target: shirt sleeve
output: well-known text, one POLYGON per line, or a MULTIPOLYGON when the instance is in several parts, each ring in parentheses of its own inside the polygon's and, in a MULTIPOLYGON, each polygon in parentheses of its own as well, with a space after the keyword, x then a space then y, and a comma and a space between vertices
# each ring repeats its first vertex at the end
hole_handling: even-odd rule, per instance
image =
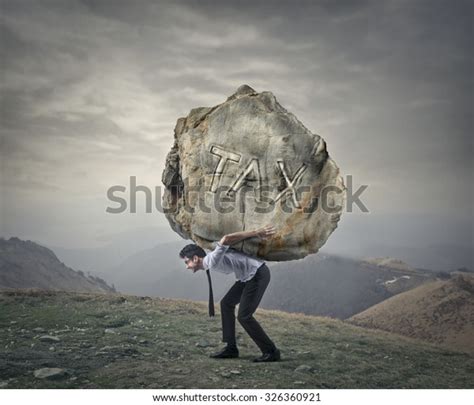
POLYGON ((229 246, 218 243, 217 244, 216 248, 211 252, 207 254, 203 260, 204 267, 214 271, 219 271, 224 272, 219 268, 219 264, 223 261, 222 260, 225 254, 229 248, 229 246))

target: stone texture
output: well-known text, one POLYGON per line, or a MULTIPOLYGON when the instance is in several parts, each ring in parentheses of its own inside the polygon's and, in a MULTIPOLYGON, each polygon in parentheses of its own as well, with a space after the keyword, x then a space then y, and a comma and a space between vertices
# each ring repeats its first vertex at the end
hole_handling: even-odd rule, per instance
POLYGON ((202 339, 194 345, 197 347, 200 347, 205 348, 213 346, 209 341, 205 339, 202 339))
POLYGON ((60 342, 60 338, 59 338, 55 336, 46 335, 39 337, 39 340, 43 342, 48 342, 55 343, 60 342))
POLYGON ((328 154, 325 141, 318 135, 311 133, 296 117, 281 106, 271 92, 258 93, 248 86, 243 85, 223 103, 211 108, 193 108, 187 117, 178 119, 175 129, 175 142, 167 158, 162 180, 166 188, 162 199, 166 216, 173 230, 186 239, 191 239, 204 248, 212 249, 214 241, 219 240, 224 234, 261 227, 272 223, 278 231, 270 240, 250 239, 233 246, 244 252, 268 260, 279 261, 299 259, 320 249, 337 226, 345 201, 345 188, 337 166, 328 154), (324 205, 332 208, 323 210, 324 205))
POLYGON ((313 369, 311 366, 304 364, 299 366, 293 371, 300 373, 310 373, 314 370, 313 369))
POLYGON ((63 378, 67 376, 67 373, 65 369, 59 368, 43 368, 34 371, 34 377, 40 379, 45 379, 54 380, 63 378))

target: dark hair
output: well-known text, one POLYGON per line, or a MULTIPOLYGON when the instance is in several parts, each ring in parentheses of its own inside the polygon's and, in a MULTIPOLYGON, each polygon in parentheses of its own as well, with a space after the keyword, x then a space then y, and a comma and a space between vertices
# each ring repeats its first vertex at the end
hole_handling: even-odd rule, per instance
POLYGON ((182 258, 186 257, 190 259, 195 255, 199 257, 204 257, 206 256, 206 252, 199 246, 195 244, 191 244, 187 245, 180 251, 179 256, 182 258))

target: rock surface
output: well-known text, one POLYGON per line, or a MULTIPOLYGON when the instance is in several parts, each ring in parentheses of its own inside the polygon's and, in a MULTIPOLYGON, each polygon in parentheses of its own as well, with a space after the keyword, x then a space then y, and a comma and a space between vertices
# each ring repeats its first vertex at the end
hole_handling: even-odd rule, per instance
POLYGON ((314 370, 313 369, 311 366, 304 364, 299 366, 293 371, 300 373, 310 373, 314 370))
POLYGON ((197 347, 201 347, 204 348, 213 346, 209 341, 205 339, 202 339, 194 345, 197 347))
POLYGON ((40 379, 47 379, 52 380, 59 379, 63 378, 67 376, 67 371, 61 368, 43 368, 34 371, 34 377, 40 379))
POLYGON ((318 251, 337 226, 345 201, 345 188, 337 166, 327 153, 325 141, 319 136, 310 132, 296 117, 281 106, 271 92, 258 93, 248 86, 243 85, 223 103, 211 108, 194 108, 187 117, 178 119, 175 129, 175 142, 168 155, 162 179, 166 188, 163 198, 163 208, 172 228, 185 239, 191 239, 204 248, 212 249, 214 241, 219 240, 224 234, 261 227, 272 223, 278 231, 270 240, 248 239, 233 247, 242 251, 266 260, 281 261, 297 259, 318 251))
POLYGON ((48 335, 44 335, 44 336, 39 337, 39 340, 43 342, 49 342, 53 343, 60 342, 60 339, 57 337, 48 335))

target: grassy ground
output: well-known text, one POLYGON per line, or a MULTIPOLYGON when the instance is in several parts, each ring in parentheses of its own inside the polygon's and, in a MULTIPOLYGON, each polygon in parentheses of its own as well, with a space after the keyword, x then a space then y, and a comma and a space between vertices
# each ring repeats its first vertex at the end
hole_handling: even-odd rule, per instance
POLYGON ((259 364, 250 362, 260 352, 241 328, 237 327, 241 355, 239 359, 218 360, 210 359, 208 354, 222 347, 219 313, 214 319, 208 318, 206 306, 201 303, 130 296, 30 291, 0 292, 0 387, 5 388, 473 388, 474 357, 463 353, 453 352, 387 333, 367 330, 332 319, 291 314, 275 311, 258 311, 256 316, 282 351, 282 362, 259 364), (58 380, 35 379, 33 371, 46 367, 65 368, 66 374, 58 380), (61 341, 54 343, 40 341, 42 335, 56 335, 61 341))

